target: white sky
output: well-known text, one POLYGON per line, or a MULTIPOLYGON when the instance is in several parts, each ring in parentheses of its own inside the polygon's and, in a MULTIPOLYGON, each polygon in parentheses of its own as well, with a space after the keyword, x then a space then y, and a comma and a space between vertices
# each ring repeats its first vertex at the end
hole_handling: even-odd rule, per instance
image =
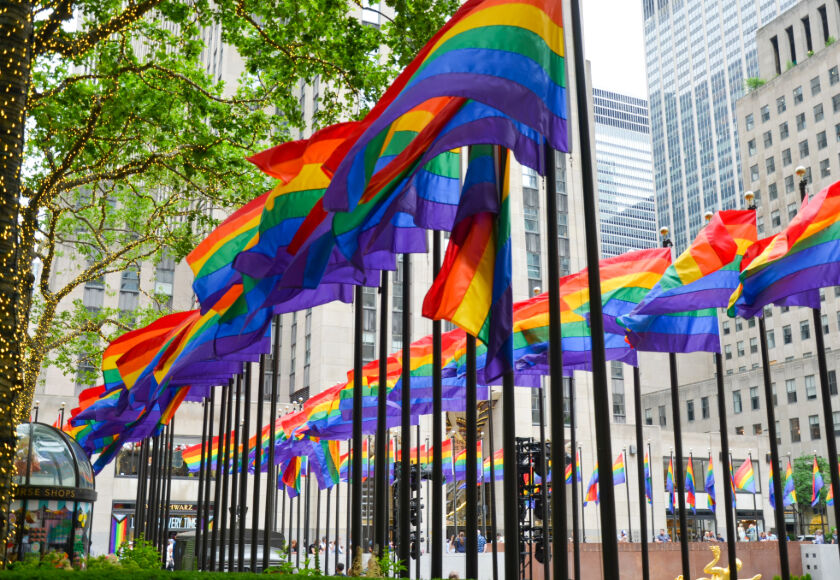
POLYGON ((594 87, 600 88, 647 99, 647 86, 645 73, 643 16, 641 0, 580 0, 583 11, 585 57, 590 60, 594 87))

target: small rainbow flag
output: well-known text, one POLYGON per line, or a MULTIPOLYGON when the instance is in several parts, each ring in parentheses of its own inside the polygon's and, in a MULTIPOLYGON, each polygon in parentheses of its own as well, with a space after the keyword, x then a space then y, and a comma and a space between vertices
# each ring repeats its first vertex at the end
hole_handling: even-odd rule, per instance
POLYGON ((129 517, 125 514, 113 514, 111 522, 111 540, 109 550, 111 554, 117 553, 121 546, 128 541, 128 529, 129 517))
POLYGON ((814 458, 812 472, 812 499, 811 504, 813 508, 818 504, 821 490, 824 486, 824 482, 820 472, 816 456, 814 458))
POLYGON ((708 508, 714 513, 716 510, 715 483, 713 464, 712 457, 710 453, 705 483, 705 487, 707 495, 708 508))
POLYGON ((644 467, 645 489, 645 493, 648 504, 652 504, 652 482, 650 465, 650 461, 648 453, 646 451, 644 459, 644 467))
POLYGON ((693 458, 690 454, 687 467, 685 484, 687 495, 687 504, 692 510, 692 512, 696 514, 696 501, 694 477, 693 464, 693 458))
POLYGON ((756 493, 754 474, 754 472, 751 459, 748 459, 743 462, 734 475, 734 479, 735 489, 756 493))
POLYGON ((675 491, 674 476, 673 457, 671 457, 669 463, 666 476, 666 488, 668 492, 668 509, 672 514, 675 513, 675 504, 676 502, 675 497, 676 493, 675 491))
POLYGON ((584 498, 584 506, 593 501, 597 504, 599 501, 598 474, 598 465, 596 461, 592 475, 589 482, 587 492, 584 498))
POLYGON ((618 485, 626 483, 626 474, 624 458, 624 454, 625 453, 621 452, 615 461, 613 465, 613 484, 618 485))
POLYGON ((792 465, 789 458, 785 476, 785 481, 784 490, 785 496, 783 502, 784 506, 795 504, 797 501, 794 478, 793 477, 792 465))

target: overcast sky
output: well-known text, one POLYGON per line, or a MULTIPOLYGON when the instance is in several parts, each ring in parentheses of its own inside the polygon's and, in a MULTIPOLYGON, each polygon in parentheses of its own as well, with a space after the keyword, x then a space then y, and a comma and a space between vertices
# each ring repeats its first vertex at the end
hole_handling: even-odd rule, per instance
POLYGON ((581 0, 583 11, 585 55, 592 65, 593 86, 647 99, 647 86, 645 74, 643 17, 641 0, 581 0))

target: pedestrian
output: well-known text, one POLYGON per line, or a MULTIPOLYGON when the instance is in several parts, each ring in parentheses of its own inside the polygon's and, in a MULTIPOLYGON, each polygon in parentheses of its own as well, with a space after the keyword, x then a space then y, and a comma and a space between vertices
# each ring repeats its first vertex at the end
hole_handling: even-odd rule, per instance
POLYGON ((482 534, 480 530, 478 530, 477 533, 477 548, 478 553, 483 553, 485 550, 486 540, 484 536, 482 534))
POLYGON ((655 542, 658 543, 666 543, 671 542, 671 538, 670 538, 669 534, 666 533, 665 529, 660 529, 660 530, 659 534, 655 537, 655 542))
POLYGON ((739 541, 747 541, 746 537, 747 538, 745 530, 742 524, 739 523, 737 530, 739 541))
POLYGON ((336 571, 335 576, 347 576, 344 572, 345 567, 343 562, 338 562, 335 569, 336 571))
POLYGON ((448 577, 449 579, 450 580, 459 580, 459 576, 457 572, 453 571, 451 572, 450 572, 448 577))
POLYGON ((454 533, 450 538, 447 543, 446 548, 447 553, 454 553, 456 550, 455 542, 456 540, 454 533))
POLYGON ((751 523, 748 527, 746 532, 749 539, 749 541, 753 542, 758 541, 758 533, 755 524, 751 523))
POLYGON ((499 533, 497 533, 496 538, 496 542, 497 544, 501 544, 504 543, 504 539, 502 535, 499 533))
POLYGON ((621 543, 627 543, 628 541, 628 537, 626 532, 623 528, 619 533, 618 538, 618 542, 621 543))
POLYGON ((466 553, 466 545, 465 534, 462 530, 459 534, 455 544, 456 549, 456 553, 466 553))
POLYGON ((822 530, 817 530, 815 534, 815 537, 813 541, 813 544, 825 544, 825 539, 822 530))
POLYGON ((166 551, 166 570, 170 571, 174 571, 175 567, 174 556, 174 551, 175 541, 172 537, 168 541, 166 551))

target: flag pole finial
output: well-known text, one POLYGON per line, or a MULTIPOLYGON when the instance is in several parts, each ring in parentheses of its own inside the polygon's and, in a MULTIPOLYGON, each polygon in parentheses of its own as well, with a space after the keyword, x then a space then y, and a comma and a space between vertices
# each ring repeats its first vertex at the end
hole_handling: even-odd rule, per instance
POLYGON ((714 215, 713 212, 709 211, 708 211, 704 213, 704 218, 707 223, 710 222, 714 215))
POLYGON ((747 205, 747 209, 756 209, 755 202, 755 195, 753 191, 750 190, 745 192, 744 199, 747 205))

